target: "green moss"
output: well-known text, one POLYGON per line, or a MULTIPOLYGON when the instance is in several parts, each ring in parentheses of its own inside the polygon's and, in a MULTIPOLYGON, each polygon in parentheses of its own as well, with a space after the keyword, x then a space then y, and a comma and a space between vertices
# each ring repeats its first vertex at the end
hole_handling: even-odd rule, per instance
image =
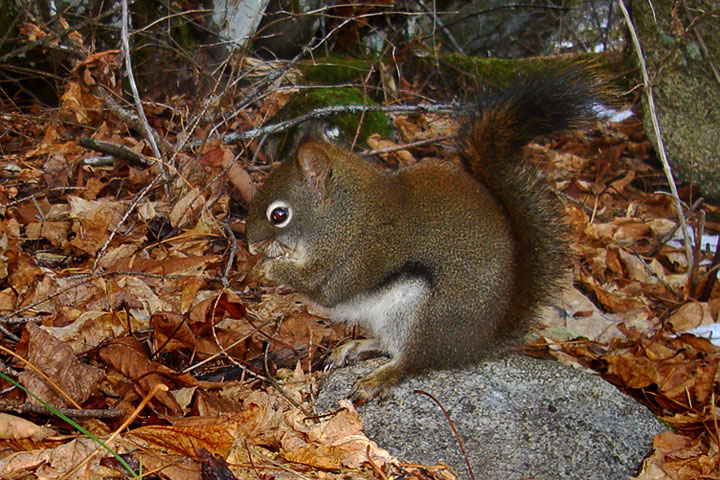
POLYGON ((425 72, 426 77, 431 78, 431 83, 440 86, 450 95, 455 96, 459 92, 472 92, 482 87, 489 86, 497 88, 503 88, 509 85, 518 75, 529 74, 535 74, 550 70, 561 70, 576 65, 589 67, 604 78, 615 77, 618 70, 618 62, 622 60, 621 56, 613 54, 594 54, 570 56, 542 57, 536 57, 520 59, 504 59, 473 57, 457 54, 447 54, 436 57, 415 58, 415 72, 425 72))
POLYGON ((440 58, 441 64, 445 71, 443 73, 451 77, 458 76, 473 86, 480 84, 491 84, 497 86, 507 85, 517 74, 517 62, 512 60, 473 57, 457 54, 447 54, 440 58))
POLYGON ((343 58, 331 56, 305 61, 300 65, 303 75, 307 82, 315 84, 339 84, 355 82, 361 79, 370 71, 371 61, 352 58, 343 58))
MULTIPOLYGON (((319 87, 302 90, 292 98, 278 114, 278 120, 284 120, 297 117, 307 113, 317 108, 336 105, 377 105, 377 103, 363 95, 363 93, 352 87, 319 87)), ((365 112, 364 114, 358 113, 345 113, 333 115, 325 119, 338 127, 344 140, 350 141, 354 138, 359 124, 361 124, 358 139, 363 143, 370 134, 377 133, 384 136, 390 135, 390 123, 386 115, 380 112, 365 112)))

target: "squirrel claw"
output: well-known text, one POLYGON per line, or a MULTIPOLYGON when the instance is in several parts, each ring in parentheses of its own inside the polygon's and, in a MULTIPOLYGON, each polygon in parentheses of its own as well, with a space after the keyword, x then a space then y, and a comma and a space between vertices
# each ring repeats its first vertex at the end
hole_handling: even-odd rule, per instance
POLYGON ((404 370, 394 360, 374 370, 374 371, 365 377, 357 380, 353 386, 349 396, 354 405, 360 405, 368 402, 377 397, 381 399, 388 399, 391 387, 399 381, 404 375, 404 370))
POLYGON ((389 393, 389 389, 381 387, 373 387, 365 384, 365 378, 356 381, 348 397, 356 407, 369 402, 376 397, 380 397, 382 399, 387 398, 389 393))
POLYGON ((383 351, 380 346, 379 342, 375 339, 366 339, 362 340, 355 340, 349 341, 338 347, 334 350, 328 358, 323 369, 325 373, 335 369, 340 368, 358 361, 382 355, 383 351))

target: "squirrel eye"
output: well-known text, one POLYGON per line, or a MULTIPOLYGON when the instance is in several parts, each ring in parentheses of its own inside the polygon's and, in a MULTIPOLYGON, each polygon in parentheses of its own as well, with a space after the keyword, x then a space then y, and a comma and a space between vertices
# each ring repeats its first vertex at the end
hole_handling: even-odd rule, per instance
POLYGON ((270 204, 266 212, 267 217, 272 225, 281 228, 286 226, 291 222, 293 210, 285 201, 278 200, 270 204))

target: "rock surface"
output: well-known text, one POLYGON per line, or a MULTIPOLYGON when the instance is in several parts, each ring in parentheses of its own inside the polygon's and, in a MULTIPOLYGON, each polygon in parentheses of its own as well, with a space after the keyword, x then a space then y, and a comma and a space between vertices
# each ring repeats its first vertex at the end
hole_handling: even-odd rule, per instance
MULTIPOLYGON (((653 436, 668 429, 644 407, 599 377, 565 366, 557 362, 516 355, 499 361, 489 362, 461 370, 437 371, 411 378, 393 389, 389 398, 382 402, 375 401, 358 408, 368 436, 392 454, 405 461, 430 465, 445 461, 462 478, 470 478, 464 459, 446 419, 436 404, 424 394, 412 393, 417 389, 430 393, 442 403, 462 438, 475 478, 508 480, 530 478, 537 479, 625 480, 638 472, 643 458, 650 452, 653 436)), ((317 400, 318 411, 337 409, 337 401, 347 395, 354 380, 367 373, 385 360, 373 360, 331 373, 323 385, 317 400)))

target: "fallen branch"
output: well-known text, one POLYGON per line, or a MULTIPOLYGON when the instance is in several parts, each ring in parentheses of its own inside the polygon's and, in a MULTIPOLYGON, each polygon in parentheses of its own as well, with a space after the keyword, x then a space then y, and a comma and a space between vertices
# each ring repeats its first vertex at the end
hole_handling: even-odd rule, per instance
MULTIPOLYGON (((223 144, 228 144, 243 140, 247 140, 287 130, 299 124, 309 120, 323 118, 344 113, 379 112, 393 114, 430 113, 450 113, 462 110, 459 103, 446 103, 445 104, 395 105, 390 106, 376 105, 334 105, 317 108, 303 115, 287 120, 240 132, 231 133, 222 137, 223 144)), ((204 142, 204 141, 191 142, 192 147, 204 142)))
POLYGON ((115 157, 124 159, 128 161, 132 164, 141 168, 146 168, 152 166, 156 161, 155 159, 149 158, 122 145, 110 142, 97 140, 87 137, 81 137, 78 142, 81 146, 89 149, 114 156, 115 157))
MULTIPOLYGON (((58 411, 69 418, 86 419, 111 419, 122 418, 125 414, 124 410, 120 409, 82 409, 60 408, 54 407, 58 411)), ((42 405, 36 405, 27 403, 19 404, 4 401, 0 401, 0 411, 7 412, 13 412, 23 414, 35 414, 51 416, 55 416, 55 414, 42 405)))

